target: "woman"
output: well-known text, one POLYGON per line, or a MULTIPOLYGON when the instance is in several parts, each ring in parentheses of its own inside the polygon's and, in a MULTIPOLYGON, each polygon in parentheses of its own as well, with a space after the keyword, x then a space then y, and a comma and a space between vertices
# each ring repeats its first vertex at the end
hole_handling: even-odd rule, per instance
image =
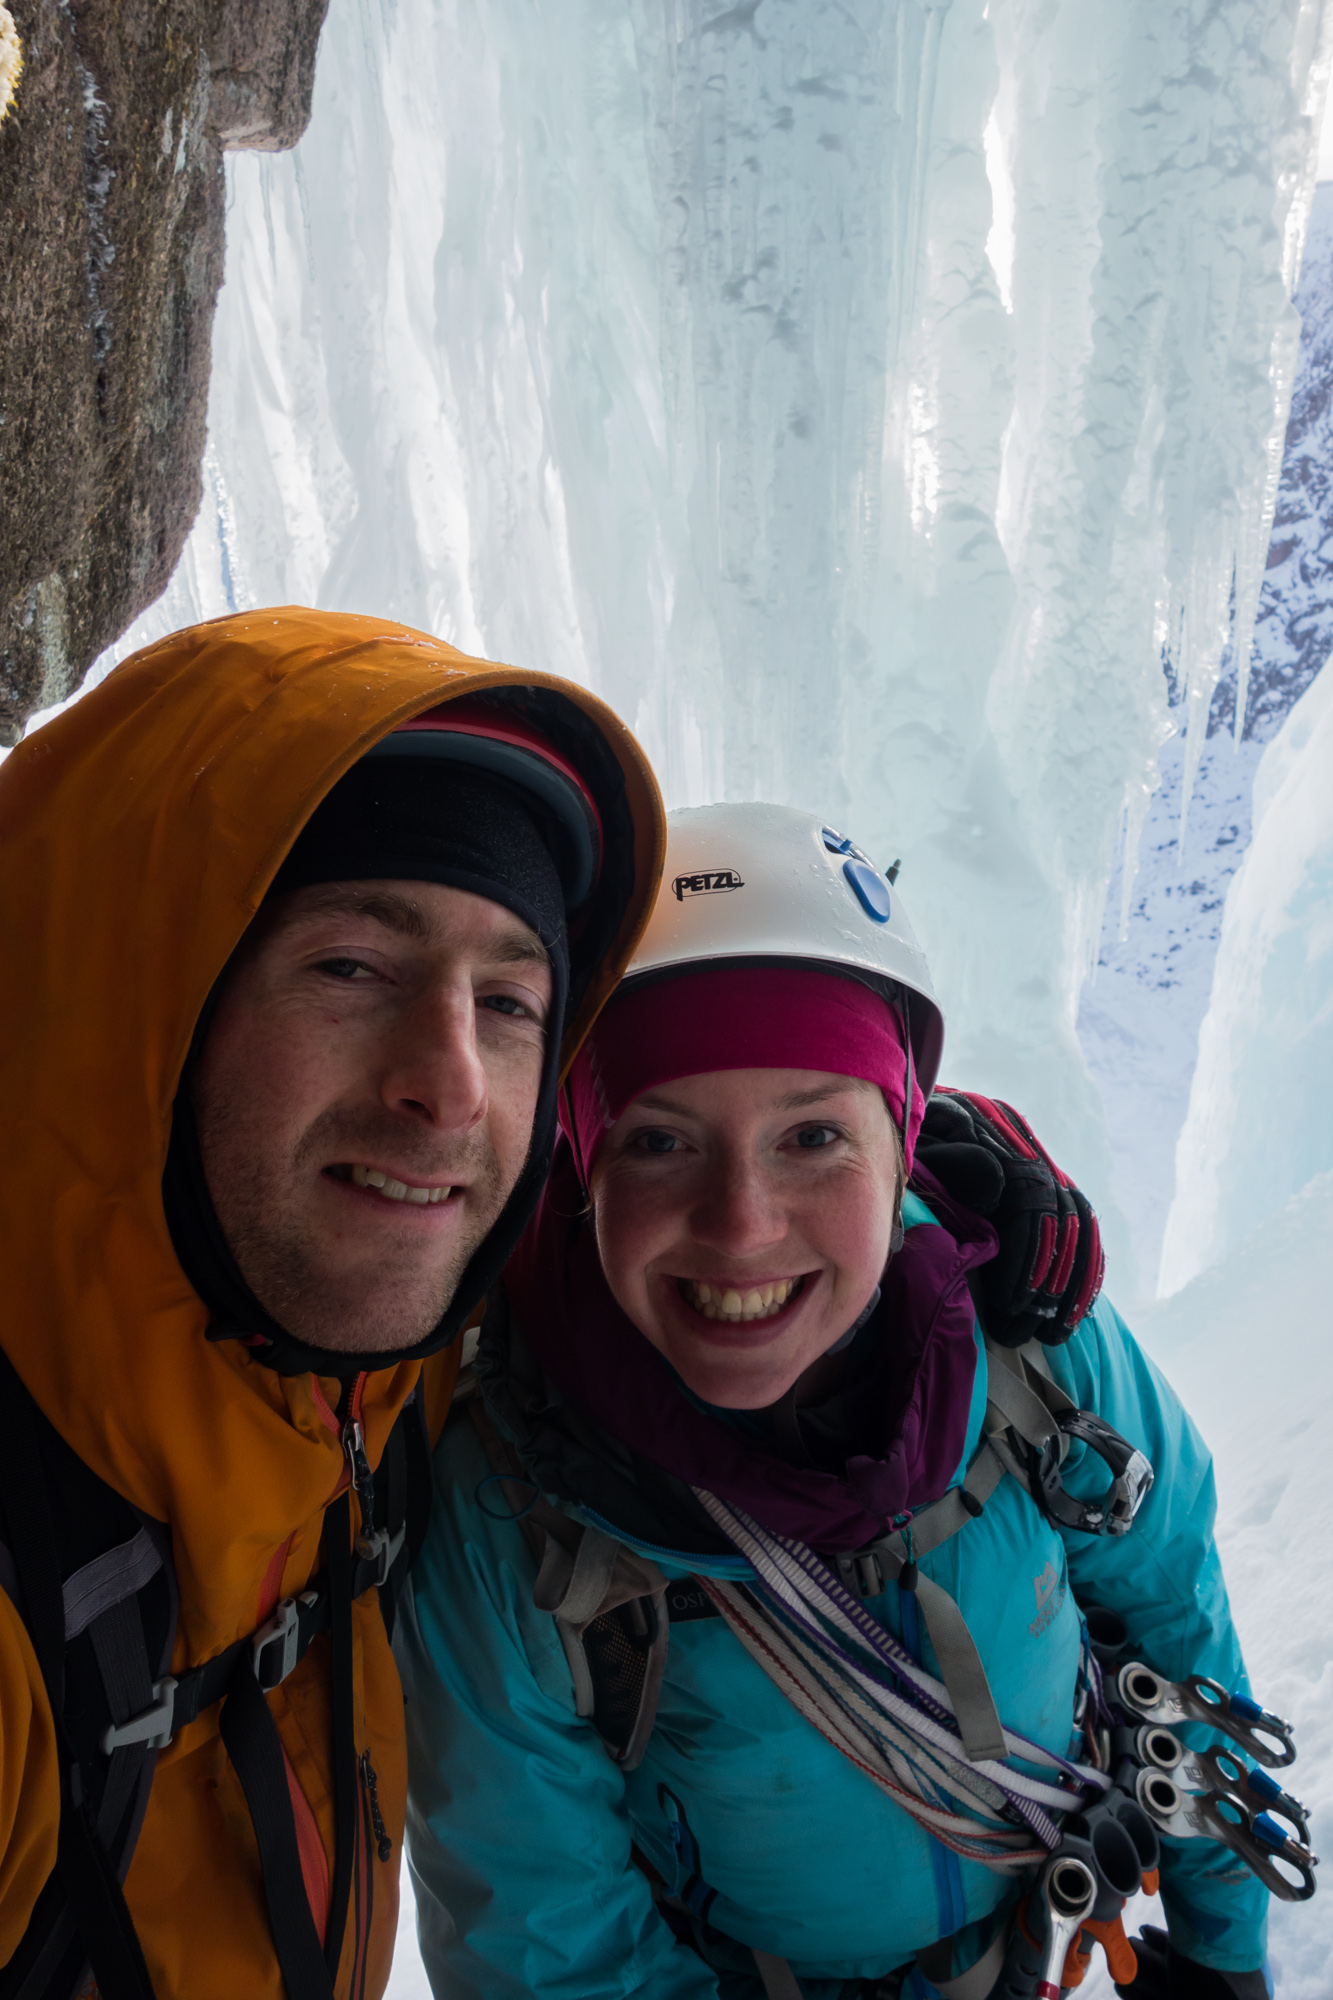
MULTIPOLYGON (((1091 1668, 1080 1603, 1121 1614, 1133 1654, 1173 1679, 1200 1672, 1235 1687, 1243 1672, 1214 1546, 1210 1462, 1188 1419, 1107 1303, 1084 1313, 1098 1274, 1090 1269, 1070 1329, 1045 1321, 1050 1347, 1008 1355, 977 1323, 996 1233, 913 1164, 924 1110, 938 1070, 944 1026, 898 896, 850 842, 804 813, 752 804, 671 815, 666 884, 638 958, 570 1073, 561 1114, 567 1137, 541 1211, 482 1325, 473 1406, 456 1411, 437 1455, 434 1515, 401 1642, 411 1744, 411 1845, 424 1955, 437 1995, 576 2000, 930 1992, 981 2000, 996 1984, 1019 1897, 1059 1832, 1050 1815, 1077 1773, 1091 1668), (1097 1452, 1077 1441, 1060 1465, 1055 1416, 1076 1406, 1105 1420, 1097 1452), (1045 1468, 1039 1508, 1025 1437, 1045 1468)), ((1223 1847, 1190 1839, 1162 1856, 1173 1953, 1156 1992, 1261 1996, 1265 1892, 1223 1847)), ((986 1130, 1023 1137, 980 1099, 986 1130)), ((943 1122, 970 1136, 962 1101, 943 1122)))

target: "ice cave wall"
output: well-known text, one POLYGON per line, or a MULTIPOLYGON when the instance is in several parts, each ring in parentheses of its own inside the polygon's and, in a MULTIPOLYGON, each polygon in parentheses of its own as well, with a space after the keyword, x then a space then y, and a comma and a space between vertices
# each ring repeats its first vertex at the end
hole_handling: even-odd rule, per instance
POLYGON ((1333 1164, 1333 791, 1333 675, 1324 670, 1298 702, 1262 756, 1254 783, 1254 830, 1249 850, 1229 887, 1208 1012, 1203 1022, 1188 1112, 1177 1150, 1176 1191, 1166 1225, 1161 1272, 1162 1293, 1175 1292, 1265 1221, 1333 1164))
MULTIPOLYGON (((1155 1292, 1166 1221, 1176 1185, 1176 1148, 1189 1101, 1201 1025, 1208 1010, 1227 889, 1250 844, 1254 777, 1265 748, 1333 652, 1333 180, 1317 186, 1296 301, 1301 321, 1300 348, 1277 503, 1259 606, 1241 739, 1235 740, 1237 670, 1233 652, 1224 659, 1185 812, 1185 737, 1172 735, 1158 753, 1162 783, 1150 799, 1126 913, 1122 870, 1113 875, 1098 965, 1082 996, 1078 1024, 1080 1040, 1102 1095, 1111 1140, 1114 1195, 1129 1221, 1138 1272, 1117 1274, 1117 1296, 1125 1303, 1142 1303, 1155 1292)), ((1184 690, 1178 690, 1173 720, 1182 719, 1184 690)), ((1325 144, 1333 135, 1326 112, 1325 144)))
POLYGON ((1122 827, 1140 825, 1166 724, 1165 648, 1191 711, 1205 717, 1232 617, 1249 624, 1263 565, 1298 329, 1289 298, 1304 234, 1333 13, 1321 0, 1123 0, 951 0, 761 0, 720 11, 696 1, 335 0, 324 36, 311 130, 292 157, 230 163, 227 279, 217 323, 204 508, 170 592, 124 644, 236 604, 294 599, 398 615, 474 649, 572 674, 605 694, 643 735, 673 800, 774 795, 845 820, 885 862, 896 856, 951 1019, 949 1075, 1014 1095, 1103 1200, 1110 1163, 1074 1020, 1122 827))

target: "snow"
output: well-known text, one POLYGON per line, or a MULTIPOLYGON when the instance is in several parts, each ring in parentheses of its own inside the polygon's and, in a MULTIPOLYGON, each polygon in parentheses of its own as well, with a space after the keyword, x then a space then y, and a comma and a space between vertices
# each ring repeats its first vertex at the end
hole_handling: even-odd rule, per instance
POLYGON ((430 1988, 417 1944, 415 1905, 411 1888, 410 1872, 405 1863, 401 1871, 399 1924, 394 1958, 383 2000, 430 2000, 430 1988))
MULTIPOLYGON (((1312 1846, 1327 1859, 1333 1852, 1333 1598, 1328 1589, 1327 1480, 1333 1405, 1333 1371, 1330 1367, 1329 1245, 1333 1240, 1333 1165, 1314 1175, 1248 1232, 1237 1228, 1227 1254, 1140 1320, 1139 1330, 1217 1454, 1220 1540, 1232 1599, 1256 1696, 1294 1723, 1299 1754, 1289 1787, 1312 1807, 1312 1846)), ((1272 1955, 1280 2000, 1327 2000, 1333 1952, 1333 1900, 1326 1881, 1311 1904, 1273 1906, 1272 1955)))

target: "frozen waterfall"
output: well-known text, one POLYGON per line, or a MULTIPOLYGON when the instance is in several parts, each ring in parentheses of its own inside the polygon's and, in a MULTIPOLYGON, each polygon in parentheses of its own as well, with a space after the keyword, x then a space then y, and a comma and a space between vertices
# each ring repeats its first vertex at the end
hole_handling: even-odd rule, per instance
POLYGON ((896 856, 950 1016, 949 1076, 1015 1096, 1097 1194, 1109 1193, 1109 1151, 1073 1026, 1119 841, 1136 839, 1168 724, 1164 654, 1201 722, 1233 617, 1247 626, 1262 568, 1298 329, 1288 296, 1305 232, 1328 50, 1321 0, 1030 4, 1030 0, 755 0, 721 11, 696 0, 572 0, 563 5, 334 0, 321 49, 313 125, 294 154, 229 158, 228 270, 216 330, 205 504, 172 590, 118 649, 229 605, 293 599, 398 615, 473 649, 589 681, 642 733, 674 801, 769 794, 844 819, 885 862, 896 856))

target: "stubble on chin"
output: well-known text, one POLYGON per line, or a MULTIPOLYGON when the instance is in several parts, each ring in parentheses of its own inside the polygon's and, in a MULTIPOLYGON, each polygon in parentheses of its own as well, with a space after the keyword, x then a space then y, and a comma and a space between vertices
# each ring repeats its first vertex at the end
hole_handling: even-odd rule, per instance
POLYGON ((402 1133, 330 1132, 324 1120, 307 1133, 288 1167, 259 1157, 218 1106, 219 1115, 200 1122, 205 1175, 223 1233, 246 1283, 269 1315, 290 1334, 310 1345, 344 1353, 383 1353, 414 1346, 428 1337, 450 1305, 465 1268, 500 1215, 510 1191, 490 1142, 477 1133, 445 1150, 405 1144, 402 1133), (415 1255, 377 1239, 372 1211, 364 1242, 374 1247, 356 1257, 355 1210, 337 1228, 313 1213, 320 1166, 331 1154, 351 1160, 387 1155, 423 1179, 445 1180, 452 1172, 466 1189, 464 1226, 445 1248, 424 1239, 415 1255))

